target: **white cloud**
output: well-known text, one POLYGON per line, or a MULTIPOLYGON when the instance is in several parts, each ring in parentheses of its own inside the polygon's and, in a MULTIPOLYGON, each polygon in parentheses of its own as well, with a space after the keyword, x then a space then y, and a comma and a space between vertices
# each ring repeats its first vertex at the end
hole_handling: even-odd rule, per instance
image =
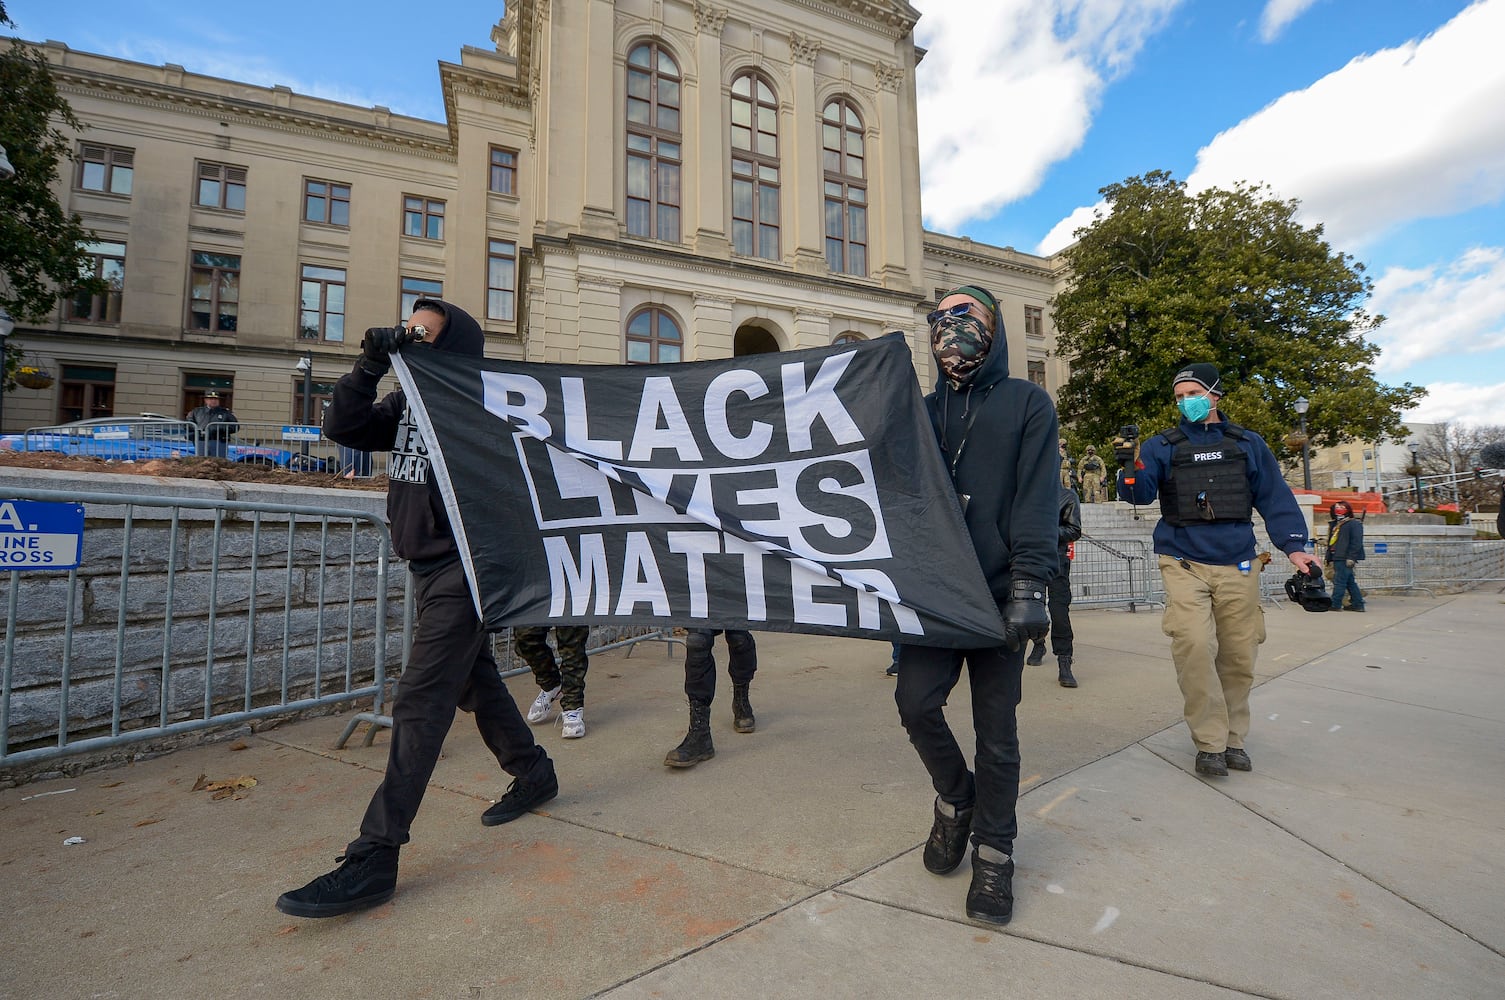
POLYGON ((917 42, 930 50, 916 73, 923 207, 926 224, 953 232, 968 220, 989 218, 1003 205, 1036 191, 1049 167, 1074 153, 1083 141, 1107 78, 1128 70, 1147 38, 1165 24, 1179 0, 935 0, 917 26, 917 42))
POLYGON ((1371 338, 1383 349, 1376 367, 1378 372, 1396 372, 1433 357, 1460 358, 1459 365, 1479 365, 1478 354, 1505 349, 1505 247, 1475 247, 1445 265, 1414 269, 1391 267, 1374 281, 1374 294, 1368 310, 1386 315, 1386 321, 1371 338), (1475 355, 1475 361, 1462 360, 1466 355, 1475 355))
POLYGON ((1480 385, 1457 382, 1440 382, 1428 385, 1429 394, 1416 409, 1404 412, 1404 420, 1409 424, 1451 422, 1470 425, 1505 426, 1505 382, 1488 385, 1480 385))
POLYGON ((1332 244, 1348 251, 1409 220, 1451 215, 1505 198, 1505 60, 1499 57, 1499 40, 1505 37, 1505 0, 1480 0, 1424 39, 1355 59, 1305 89, 1286 94, 1261 111, 1219 135, 1198 153, 1198 167, 1188 179, 1188 188, 1229 187, 1241 180, 1269 183, 1279 196, 1300 198, 1305 221, 1323 223, 1332 244))
POLYGON ((1034 253, 1041 256, 1050 256, 1075 241, 1074 233, 1077 229, 1089 226, 1095 222, 1098 212, 1106 217, 1110 212, 1110 206, 1105 199, 1092 206, 1079 207, 1053 227, 1035 248, 1034 253))
POLYGON ((1284 29, 1317 1, 1315 0, 1268 0, 1260 17, 1260 32, 1261 40, 1267 43, 1275 41, 1284 29))

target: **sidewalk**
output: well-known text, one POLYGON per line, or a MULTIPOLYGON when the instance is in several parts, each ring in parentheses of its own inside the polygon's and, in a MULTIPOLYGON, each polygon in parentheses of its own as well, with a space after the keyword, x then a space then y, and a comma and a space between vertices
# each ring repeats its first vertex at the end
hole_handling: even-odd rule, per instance
MULTIPOLYGON (((1027 671, 1021 722, 1024 764, 1014 922, 1000 933, 968 923, 962 913, 969 868, 938 879, 919 863, 934 795, 895 717, 886 643, 760 633, 756 734, 734 734, 724 668, 712 719, 717 757, 684 772, 660 764, 685 731, 681 662, 653 644, 592 658, 584 740, 561 741, 557 721, 539 731, 559 770, 562 793, 541 812, 485 829, 478 815, 506 786, 466 716, 459 716, 406 849, 396 899, 372 911, 321 921, 289 919, 272 908, 277 894, 331 868, 380 778, 388 740, 332 751, 342 718, 306 721, 116 769, 0 791, 0 998, 693 997, 1077 997, 1500 998, 1505 980, 1505 663, 1505 597, 1489 591, 1439 599, 1376 597, 1368 614, 1306 614, 1293 604, 1269 605, 1250 744, 1255 771, 1219 779, 1197 778, 1158 611, 1077 613, 1076 691, 1058 688, 1052 661, 1027 671), (257 784, 221 801, 192 788, 202 774, 212 781, 254 776, 257 784)), ((523 706, 537 691, 526 676, 509 682, 523 706)), ((953 719, 968 718, 965 683, 953 699, 953 719)))

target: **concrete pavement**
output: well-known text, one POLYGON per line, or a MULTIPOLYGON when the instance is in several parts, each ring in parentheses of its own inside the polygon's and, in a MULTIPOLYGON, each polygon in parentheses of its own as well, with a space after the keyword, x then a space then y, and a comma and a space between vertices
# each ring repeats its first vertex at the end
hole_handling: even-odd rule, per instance
MULTIPOLYGON (((1438 599, 1375 597, 1367 614, 1306 614, 1293 604, 1269 605, 1250 745, 1255 771, 1214 780, 1196 777, 1158 612, 1093 611, 1076 614, 1078 690, 1058 688, 1052 663, 1028 669, 1021 717, 1024 769, 1014 922, 1000 933, 968 923, 962 912, 969 868, 938 879, 919 864, 933 793, 895 718, 884 643, 760 633, 756 734, 734 734, 724 671, 712 721, 718 756, 684 772, 660 764, 686 727, 680 660, 649 644, 592 658, 584 740, 562 741, 556 720, 538 733, 558 764, 562 794, 537 814, 488 830, 478 815, 506 786, 465 716, 458 719, 407 848, 395 900, 371 911, 323 921, 288 919, 271 906, 277 895, 332 867, 381 775, 387 742, 331 750, 341 718, 302 721, 112 770, 0 790, 0 997, 822 997, 1007 996, 1032 997, 1499 997, 1505 994, 1505 798, 1505 599, 1493 591, 1438 599), (254 776, 256 784, 220 801, 192 788, 201 775, 212 781, 254 776)), ((509 682, 522 705, 537 692, 527 676, 509 682)), ((968 718, 965 684, 953 699, 953 719, 968 718)))

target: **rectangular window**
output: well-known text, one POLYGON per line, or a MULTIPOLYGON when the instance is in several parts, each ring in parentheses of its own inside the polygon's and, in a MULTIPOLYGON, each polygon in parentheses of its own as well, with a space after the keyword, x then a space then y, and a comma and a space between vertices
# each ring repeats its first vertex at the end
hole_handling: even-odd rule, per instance
POLYGON ((101 294, 80 293, 70 299, 68 305, 69 318, 76 321, 116 324, 120 322, 125 266, 126 244, 122 242, 96 242, 82 245, 85 252, 91 255, 92 262, 83 269, 81 276, 87 278, 99 278, 107 284, 107 290, 101 294))
POLYGON ((182 404, 182 412, 186 415, 196 408, 205 404, 205 398, 208 391, 212 390, 219 394, 221 407, 233 410, 234 390, 234 375, 214 373, 187 373, 184 377, 182 404))
POLYGON ((332 342, 344 342, 346 269, 307 265, 302 265, 301 270, 298 339, 332 342))
POLYGON ((1044 360, 1027 360, 1027 376, 1029 380, 1043 388, 1046 388, 1046 366, 1044 360))
POLYGON ((76 182, 79 189, 125 196, 129 196, 132 192, 133 172, 133 149, 100 145, 84 144, 81 148, 76 182))
POLYGON ((66 423, 78 420, 114 416, 113 402, 115 390, 116 372, 114 368, 62 365, 61 369, 57 423, 66 423))
POLYGON ((1043 308, 1036 306, 1024 306, 1025 332, 1027 337, 1044 338, 1043 308))
POLYGON ((350 226, 351 185, 324 180, 305 179, 303 217, 304 221, 344 227, 350 226))
POLYGON ((403 276, 401 280, 401 297, 399 314, 404 320, 411 316, 416 301, 422 298, 442 298, 443 292, 442 281, 403 276))
POLYGON ((513 150, 492 146, 490 150, 489 179, 489 192, 507 195, 517 195, 517 184, 516 171, 518 154, 513 150))
MULTIPOLYGON (((335 383, 312 381, 310 385, 310 402, 306 424, 317 425, 321 423, 326 409, 331 404, 335 383)), ((303 404, 303 394, 304 382, 300 375, 294 382, 291 419, 299 423, 305 423, 303 404)))
POLYGON ((246 186, 247 168, 214 163, 200 162, 197 167, 197 182, 195 202, 199 206, 225 209, 231 211, 244 212, 246 204, 246 186))
POLYGON ((240 257, 235 255, 193 251, 190 278, 189 330, 219 332, 233 332, 237 329, 240 267, 240 257))
POLYGON ((407 236, 432 240, 443 240, 445 202, 412 196, 404 196, 404 223, 403 234, 407 236))
POLYGON ((515 316, 516 244, 510 241, 490 240, 488 252, 487 293, 487 319, 512 322, 515 316))

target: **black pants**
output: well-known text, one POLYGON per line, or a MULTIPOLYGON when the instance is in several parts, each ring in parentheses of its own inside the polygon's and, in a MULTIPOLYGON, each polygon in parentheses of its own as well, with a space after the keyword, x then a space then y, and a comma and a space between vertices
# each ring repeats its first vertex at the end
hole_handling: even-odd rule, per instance
POLYGON ((458 560, 427 575, 415 576, 416 616, 410 662, 398 681, 392 709, 393 724, 387 771, 362 820, 360 836, 346 847, 347 856, 362 856, 379 847, 399 847, 409 841, 409 832, 458 707, 473 714, 483 741, 508 775, 542 781, 553 771, 552 761, 538 744, 499 675, 488 636, 477 617, 462 565, 458 560))
POLYGON ((1016 711, 1021 700, 1025 647, 1012 652, 1003 647, 963 650, 906 645, 902 647, 895 697, 902 723, 931 778, 938 797, 961 809, 973 807, 972 840, 1011 855, 1017 830, 1016 807, 1019 789, 1020 759, 1016 711), (976 748, 975 775, 968 765, 942 711, 966 663, 971 690, 976 748))
MULTIPOLYGON (((716 682, 715 664, 712 648, 714 638, 721 630, 699 629, 687 629, 685 669, 685 693, 692 703, 710 704, 713 700, 716 682)), ((751 633, 744 630, 726 630, 725 634, 729 653, 729 675, 734 685, 750 683, 757 669, 756 644, 751 633)))
POLYGON ((1070 562, 1063 554, 1061 558, 1061 571, 1048 583, 1048 613, 1051 621, 1050 636, 1052 653, 1056 656, 1073 656, 1073 633, 1070 620, 1069 609, 1071 603, 1070 562))

